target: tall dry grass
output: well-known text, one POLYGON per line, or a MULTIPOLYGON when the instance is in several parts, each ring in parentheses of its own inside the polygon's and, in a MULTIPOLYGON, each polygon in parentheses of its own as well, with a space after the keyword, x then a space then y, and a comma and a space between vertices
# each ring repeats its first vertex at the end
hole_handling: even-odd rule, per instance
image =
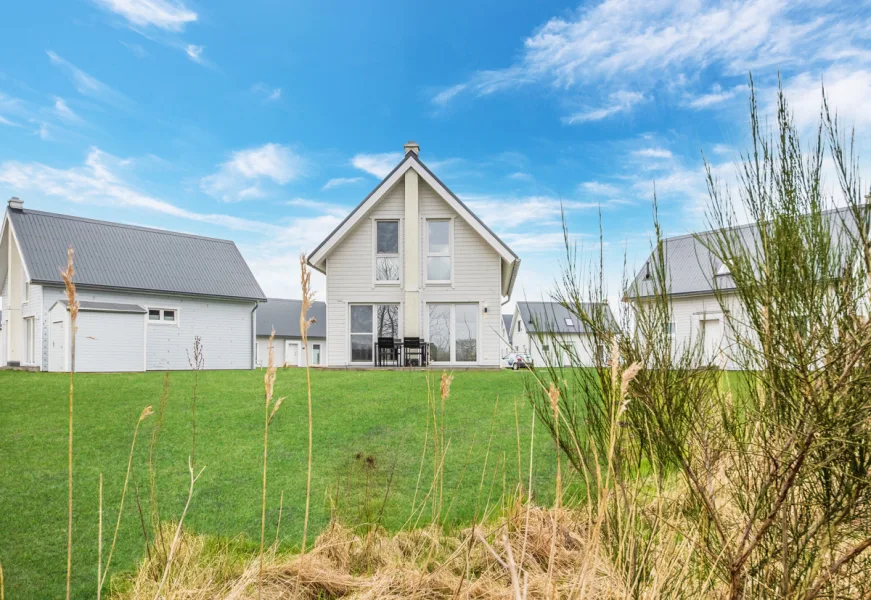
POLYGON ((300 254, 301 294, 300 328, 305 358, 307 400, 308 432, 306 495, 302 542, 302 553, 305 553, 308 530, 310 503, 313 448, 312 390, 310 372, 310 365, 308 347, 308 331, 311 325, 315 322, 315 318, 308 318, 308 312, 314 300, 314 293, 311 289, 311 273, 308 267, 305 254, 300 254))
POLYGON ((70 600, 71 588, 72 560, 73 495, 73 435, 74 429, 73 420, 74 398, 75 347, 76 335, 76 320, 79 308, 79 304, 76 295, 76 287, 73 280, 75 273, 73 257, 74 253, 72 246, 69 246, 67 256, 68 260, 66 268, 61 270, 61 275, 64 285, 69 307, 70 319, 70 352, 69 395, 68 451, 68 510, 66 584, 66 599, 70 600))

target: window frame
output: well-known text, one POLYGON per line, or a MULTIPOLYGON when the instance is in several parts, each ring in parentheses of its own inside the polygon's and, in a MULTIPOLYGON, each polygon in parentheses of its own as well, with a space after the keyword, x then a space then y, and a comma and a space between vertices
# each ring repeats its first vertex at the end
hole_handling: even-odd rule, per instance
POLYGON ((145 313, 146 322, 150 325, 157 325, 174 326, 178 327, 180 322, 180 310, 178 307, 166 306, 150 306, 146 308, 146 315, 145 313), (159 311, 160 317, 158 320, 153 320, 149 317, 151 316, 151 311, 159 311), (166 320, 165 315, 166 310, 173 312, 174 318, 173 320, 166 320))
POLYGON ((403 255, 403 218, 372 218, 372 277, 373 285, 382 286, 401 286, 403 281, 404 272, 403 255), (390 253, 379 254, 378 249, 378 222, 391 222, 397 224, 397 254, 390 253), (396 258, 398 265, 398 278, 395 280, 379 280, 377 265, 379 257, 384 258, 396 258))
POLYGON ((568 317, 564 317, 564 322, 567 327, 575 327, 574 323, 573 318, 568 317))
POLYGON ((23 287, 23 298, 22 303, 27 303, 30 301, 31 285, 30 280, 25 280, 23 287))
POLYGON ((427 285, 454 285, 454 217, 429 217, 424 219, 424 258, 423 262, 424 280, 427 285), (430 239, 429 222, 444 222, 448 224, 448 247, 446 252, 430 252, 430 239), (449 266, 450 276, 448 279, 436 280, 430 279, 428 266, 430 257, 447 257, 449 260, 449 266))
POLYGON ((426 344, 431 343, 430 319, 430 306, 443 305, 450 307, 450 314, 449 321, 450 325, 449 336, 449 361, 439 361, 431 360, 432 365, 470 365, 479 364, 481 355, 482 325, 481 302, 441 302, 427 302, 425 306, 426 332, 426 344), (456 358, 456 346, 457 342, 456 333, 456 307, 459 305, 474 306, 476 319, 475 328, 476 351, 474 360, 470 361, 458 361, 456 358))
POLYGON ((403 304, 400 302, 350 302, 348 305, 348 323, 346 343, 347 347, 347 364, 362 365, 372 365, 375 361, 375 346, 378 337, 377 308, 380 306, 397 306, 397 337, 401 337, 403 318, 403 304), (367 335, 367 332, 361 332, 353 333, 351 325, 351 312, 353 306, 369 306, 372 310, 372 329, 371 333, 372 347, 372 360, 354 360, 352 357, 352 351, 351 336, 358 336, 367 335))
POLYGON ((28 317, 24 317, 25 327, 25 364, 30 365, 36 365, 36 334, 36 320, 35 316, 30 316, 28 317))

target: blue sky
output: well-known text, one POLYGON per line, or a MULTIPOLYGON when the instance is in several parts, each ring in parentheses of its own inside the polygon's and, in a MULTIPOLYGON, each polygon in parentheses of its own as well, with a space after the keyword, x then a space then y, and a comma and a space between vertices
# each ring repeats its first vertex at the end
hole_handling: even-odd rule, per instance
POLYGON ((522 2, 230 2, 171 0, 74 0, 42 4, 16 2, 5 7, 0 29, 0 196, 20 195, 27 207, 235 239, 268 295, 298 297, 298 252, 311 250, 400 158, 401 145, 410 138, 420 143, 422 159, 524 259, 515 297, 541 298, 560 271, 560 205, 565 208, 570 230, 584 252, 598 252, 598 215, 601 210, 610 297, 618 297, 625 255, 630 269, 645 260, 650 242, 652 192, 655 183, 666 234, 681 234, 704 226, 705 187, 701 151, 726 182, 731 181, 737 152, 747 145, 747 75, 752 69, 764 112, 770 109, 779 71, 799 124, 809 130, 817 117, 823 80, 842 118, 862 133, 871 127, 871 6, 866 2, 634 2, 615 0, 602 3, 522 2))

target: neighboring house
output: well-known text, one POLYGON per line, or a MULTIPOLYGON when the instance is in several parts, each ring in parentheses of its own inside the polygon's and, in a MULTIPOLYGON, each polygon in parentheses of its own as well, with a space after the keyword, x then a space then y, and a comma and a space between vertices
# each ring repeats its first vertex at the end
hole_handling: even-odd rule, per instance
POLYGON ((515 350, 512 343, 512 326, 513 314, 502 314, 503 325, 501 333, 502 348, 500 352, 500 356, 504 357, 513 350, 515 350))
MULTIPOLYGON (((274 330, 275 336, 273 344, 274 364, 278 366, 306 366, 306 359, 304 353, 300 326, 301 300, 269 298, 267 302, 260 305, 257 311, 257 366, 262 367, 268 365, 268 350, 270 336, 274 330)), ((326 356, 326 304, 322 302, 313 302, 306 315, 308 319, 315 319, 308 331, 308 359, 311 366, 321 366, 326 356)))
POLYGON ((511 294, 520 262, 516 254, 501 240, 420 161, 418 144, 406 143, 404 158, 381 182, 309 256, 309 265, 326 275, 328 366, 372 365, 378 337, 399 339, 418 338, 429 344, 431 365, 499 366, 500 360, 501 305, 511 294))
MULTIPOLYGON (((677 350, 699 344, 703 360, 727 370, 740 368, 733 360, 732 350, 735 335, 730 326, 728 316, 732 315, 731 324, 743 322, 741 306, 735 293, 735 286, 727 266, 707 249, 717 231, 671 237, 662 240, 666 279, 671 307, 671 320, 666 324, 667 332, 673 339, 673 347, 677 350)), ((639 303, 649 302, 654 293, 656 260, 657 253, 653 252, 644 265, 625 294, 624 300, 639 303)), ((836 209, 822 213, 837 240, 844 227, 855 228, 855 223, 848 209, 836 209)), ((735 235, 735 241, 752 250, 758 246, 758 226, 754 223, 725 230, 735 235)), ((745 330, 744 335, 752 340, 753 333, 745 330)))
MULTIPOLYGON (((512 331, 512 342, 516 351, 530 354, 534 365, 539 366, 594 366, 597 350, 603 358, 607 356, 607 348, 596 348, 596 343, 576 314, 556 302, 534 302, 518 301, 516 306, 511 325, 512 331)), ((614 321, 610 308, 605 305, 606 316, 610 321, 614 321)), ((593 305, 584 305, 585 310, 593 310, 593 305)))
POLYGON ((75 340, 75 371, 129 371, 190 369, 189 357, 197 335, 201 338, 205 369, 253 369, 255 354, 256 307, 266 298, 234 243, 229 241, 24 209, 23 202, 13 197, 0 226, 0 283, 2 287, 2 334, 0 344, 0 366, 23 366, 52 371, 68 371, 71 367, 71 327, 69 309, 60 272, 66 265, 68 246, 74 249, 75 282, 80 303, 75 340))

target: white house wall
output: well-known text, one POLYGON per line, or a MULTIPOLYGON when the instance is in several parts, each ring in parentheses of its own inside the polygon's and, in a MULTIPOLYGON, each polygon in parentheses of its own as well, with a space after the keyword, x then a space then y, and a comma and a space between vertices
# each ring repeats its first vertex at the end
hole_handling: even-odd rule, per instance
POLYGON ((94 311, 80 311, 77 318, 76 350, 75 367, 76 372, 132 372, 144 370, 145 330, 143 326, 144 315, 133 313, 99 312, 94 311))
MULTIPOLYGON (((147 322, 145 314, 141 317, 146 336, 145 366, 147 370, 185 370, 190 368, 188 357, 192 352, 195 336, 201 336, 206 369, 249 369, 253 367, 254 341, 252 311, 256 304, 252 301, 218 300, 156 294, 85 290, 80 288, 77 295, 80 301, 114 302, 136 304, 145 308, 177 309, 177 322, 172 324, 159 324, 147 322)), ((47 322, 47 312, 56 301, 65 299, 63 287, 45 286, 43 293, 43 322, 47 322)), ((45 371, 48 367, 48 329, 44 328, 43 340, 42 367, 45 371)))
POLYGON ((26 362, 25 354, 26 350, 26 327, 23 327, 20 333, 21 337, 22 358, 21 365, 38 366, 43 363, 41 358, 47 350, 45 342, 47 338, 48 331, 44 324, 48 321, 44 318, 43 303, 43 289, 41 285, 31 284, 28 302, 22 304, 21 314, 23 319, 34 318, 35 344, 35 354, 36 362, 32 365, 26 362))
MULTIPOLYGON (((428 320, 426 304, 438 302, 452 303, 467 302, 479 304, 478 364, 496 366, 500 359, 501 258, 493 248, 421 179, 419 183, 419 234, 420 312, 421 334, 425 339, 428 320), (424 267, 426 258, 424 229, 427 218, 453 218, 453 284, 426 286, 424 267), (484 303, 488 312, 483 314, 484 303)), ((402 282, 398 285, 376 285, 374 281, 374 241, 373 228, 375 219, 404 219, 405 205, 405 189, 402 178, 332 251, 327 258, 327 329, 328 365, 349 365, 348 305, 352 303, 387 303, 400 305, 400 321, 404 323, 405 297, 402 282)), ((400 224, 400 251, 403 261, 406 255, 404 227, 400 224)))

